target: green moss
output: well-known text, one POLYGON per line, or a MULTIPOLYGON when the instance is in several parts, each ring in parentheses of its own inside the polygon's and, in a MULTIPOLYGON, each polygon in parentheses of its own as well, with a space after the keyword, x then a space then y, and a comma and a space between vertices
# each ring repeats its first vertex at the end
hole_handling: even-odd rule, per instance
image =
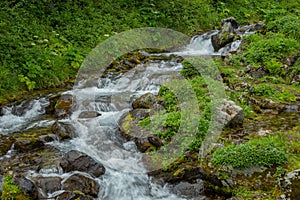
POLYGON ((2 187, 2 191, 1 200, 30 200, 30 198, 29 196, 24 194, 20 188, 13 183, 12 179, 12 175, 9 175, 4 178, 4 182, 2 187))

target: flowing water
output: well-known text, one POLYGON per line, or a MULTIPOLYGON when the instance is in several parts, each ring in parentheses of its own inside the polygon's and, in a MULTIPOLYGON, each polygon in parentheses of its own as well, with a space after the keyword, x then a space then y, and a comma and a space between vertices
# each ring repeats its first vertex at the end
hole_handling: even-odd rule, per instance
MULTIPOLYGON (((126 200, 153 200, 158 199, 173 200, 186 199, 183 197, 179 197, 171 193, 166 185, 162 186, 154 183, 148 175, 142 160, 142 154, 137 151, 135 144, 131 141, 127 141, 120 137, 118 123, 120 117, 131 109, 131 102, 141 95, 149 92, 157 94, 160 86, 176 77, 183 66, 180 62, 172 61, 159 61, 153 60, 145 64, 140 64, 131 70, 114 78, 100 78, 96 86, 81 89, 79 88, 65 92, 72 94, 76 100, 77 108, 70 118, 66 119, 60 120, 71 124, 75 127, 78 137, 65 142, 54 142, 50 143, 64 152, 75 149, 85 153, 103 164, 106 168, 106 173, 101 177, 96 179, 102 187, 99 195, 99 199, 104 200, 115 200, 119 199, 126 200), (98 117, 86 119, 77 117, 83 111, 96 111, 102 114, 98 117)), ((0 132, 3 134, 10 134, 18 131, 35 127, 46 127, 52 125, 55 120, 45 118, 45 108, 49 103, 49 97, 23 102, 21 105, 11 105, 3 108, 0 117, 0 132), (18 113, 18 107, 27 107, 24 111, 18 113)), ((238 40, 230 46, 223 48, 218 52, 214 52, 210 40, 211 35, 216 34, 216 32, 211 32, 202 35, 194 36, 191 40, 190 44, 177 52, 173 52, 170 54, 185 55, 219 55, 230 50, 236 50, 239 44, 238 40)), ((50 170, 45 170, 38 172, 43 176, 59 176, 65 178, 71 174, 63 174, 61 170, 50 170)), ((48 194, 48 197, 52 197, 63 191, 58 191, 53 194, 48 194)), ((37 176, 37 173, 31 173, 30 176, 37 176)))

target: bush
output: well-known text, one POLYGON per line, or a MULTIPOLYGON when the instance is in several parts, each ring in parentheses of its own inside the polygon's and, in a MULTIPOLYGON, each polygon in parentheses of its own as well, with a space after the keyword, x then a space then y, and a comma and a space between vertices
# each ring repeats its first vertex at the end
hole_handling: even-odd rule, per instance
POLYGON ((299 16, 298 16, 290 14, 283 16, 279 17, 273 21, 270 21, 266 26, 267 31, 277 32, 285 34, 285 36, 296 39, 296 40, 300 40, 300 20, 299 16))
POLYGON ((262 138, 258 139, 254 139, 244 144, 238 145, 231 145, 223 149, 219 149, 214 152, 211 161, 212 165, 229 165, 235 168, 246 168, 252 166, 263 166, 270 167, 274 165, 279 165, 283 164, 287 162, 287 155, 284 150, 284 144, 280 137, 269 136, 271 137, 262 138))

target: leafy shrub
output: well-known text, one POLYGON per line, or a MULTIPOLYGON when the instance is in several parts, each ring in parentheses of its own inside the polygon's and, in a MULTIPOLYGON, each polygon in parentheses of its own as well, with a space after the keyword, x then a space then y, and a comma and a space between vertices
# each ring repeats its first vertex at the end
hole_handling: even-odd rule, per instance
POLYGON ((300 20, 299 16, 298 16, 290 14, 283 16, 279 17, 276 19, 267 23, 266 29, 269 31, 282 33, 289 37, 293 38, 297 40, 300 40, 300 20))
POLYGON ((284 150, 284 145, 282 140, 278 137, 271 136, 269 137, 257 139, 254 139, 244 144, 238 145, 231 145, 223 149, 219 149, 214 152, 211 162, 214 165, 229 165, 235 168, 246 168, 252 166, 263 166, 270 167, 274 165, 279 165, 283 164, 287 162, 287 156, 284 150))
POLYGON ((296 97, 291 91, 287 89, 283 90, 283 88, 280 88, 284 91, 280 91, 276 89, 275 88, 273 85, 267 84, 259 84, 261 85, 254 86, 250 92, 250 93, 255 94, 259 96, 262 96, 270 98, 275 101, 280 102, 286 102, 284 101, 290 102, 294 102, 296 101, 296 97))
POLYGON ((295 55, 300 47, 300 43, 296 40, 291 38, 287 38, 284 34, 268 32, 265 36, 261 34, 255 34, 247 36, 246 39, 249 43, 245 46, 245 50, 242 54, 245 63, 250 64, 255 64, 253 65, 261 64, 265 65, 270 59, 274 59, 277 61, 279 61, 290 55, 295 55))

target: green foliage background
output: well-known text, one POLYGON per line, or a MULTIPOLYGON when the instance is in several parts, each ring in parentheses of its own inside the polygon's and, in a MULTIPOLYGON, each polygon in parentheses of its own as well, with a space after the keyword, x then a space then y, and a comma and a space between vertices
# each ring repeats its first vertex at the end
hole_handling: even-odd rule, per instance
MULTIPOLYGON (((140 27, 159 27, 170 28, 188 34, 193 34, 199 31, 217 28, 221 19, 230 16, 236 17, 240 24, 261 20, 268 16, 267 20, 272 21, 275 16, 298 12, 299 2, 295 1, 286 4, 284 0, 274 2, 241 0, 237 1, 199 0, 184 0, 162 1, 146 0, 140 1, 128 0, 115 1, 83 0, 76 1, 66 0, 61 1, 55 0, 15 0, 11 1, 5 0, 0 2, 0 14, 1 18, 0 29, 0 100, 13 99, 23 91, 62 86, 73 81, 77 71, 85 56, 99 43, 108 37, 122 31, 140 27)), ((292 33, 295 39, 299 38, 299 28, 292 30, 288 27, 293 26, 295 16, 289 15, 283 19, 279 19, 279 24, 270 23, 268 29, 288 34, 292 33), (290 22, 286 26, 279 26, 286 21, 290 22)))

